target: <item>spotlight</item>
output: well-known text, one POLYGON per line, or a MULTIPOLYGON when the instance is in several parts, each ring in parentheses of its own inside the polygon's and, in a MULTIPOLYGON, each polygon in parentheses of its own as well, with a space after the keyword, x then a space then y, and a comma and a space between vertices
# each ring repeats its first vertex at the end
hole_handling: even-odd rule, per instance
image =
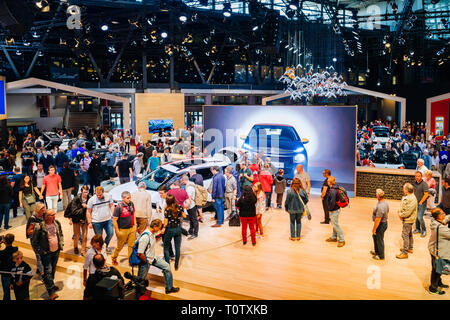
POLYGON ((101 30, 104 31, 108 31, 109 30, 109 26, 107 24, 103 24, 102 26, 101 24, 101 30))
POLYGON ((230 17, 231 15, 232 10, 231 9, 231 3, 229 2, 225 2, 223 5, 223 10, 222 12, 225 17, 230 17))
POLYGON ((293 10, 295 10, 293 11, 298 10, 298 1, 294 0, 292 0, 289 4, 289 9, 293 10))
POLYGON ((161 31, 161 37, 165 39, 165 38, 169 37, 168 36, 167 32, 163 31, 162 33, 161 31))
POLYGON ((388 41, 385 45, 385 47, 389 49, 391 46, 391 45, 388 41))
POLYGON ((35 30, 32 35, 33 38, 39 38, 40 36, 35 30))
POLYGON ((413 56, 414 55, 414 51, 412 49, 410 52, 410 56, 413 56))
POLYGON ((49 4, 47 0, 39 0, 34 2, 37 8, 41 10, 41 12, 48 12, 50 11, 50 7, 49 4))
POLYGON ((22 56, 22 52, 19 50, 17 50, 16 53, 16 55, 20 56, 21 54, 22 56))
POLYGON ((184 23, 185 22, 187 21, 187 15, 184 13, 180 13, 179 20, 184 23))
POLYGON ((336 62, 337 60, 337 58, 335 56, 332 60, 334 61, 332 62, 336 62))
POLYGON ((13 37, 12 36, 9 36, 5 37, 5 43, 8 45, 13 45, 15 41, 13 37))
POLYGON ((252 31, 257 31, 259 28, 258 24, 257 26, 256 24, 254 27, 253 25, 252 31))

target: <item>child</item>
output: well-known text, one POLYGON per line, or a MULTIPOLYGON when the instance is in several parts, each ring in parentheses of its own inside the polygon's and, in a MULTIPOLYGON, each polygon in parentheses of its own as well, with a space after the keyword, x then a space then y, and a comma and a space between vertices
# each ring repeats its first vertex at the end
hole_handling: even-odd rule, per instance
POLYGON ((279 169, 278 172, 278 174, 275 180, 275 192, 277 196, 277 201, 276 199, 277 204, 277 208, 280 209, 282 208, 282 203, 283 197, 286 187, 286 181, 284 177, 283 178, 284 172, 284 170, 283 169, 279 169))
POLYGON ((20 251, 18 251, 13 254, 13 261, 15 264, 10 271, 18 274, 12 275, 12 284, 11 286, 15 294, 16 300, 30 300, 29 291, 29 287, 30 281, 33 275, 31 267, 23 260, 23 253, 20 251))

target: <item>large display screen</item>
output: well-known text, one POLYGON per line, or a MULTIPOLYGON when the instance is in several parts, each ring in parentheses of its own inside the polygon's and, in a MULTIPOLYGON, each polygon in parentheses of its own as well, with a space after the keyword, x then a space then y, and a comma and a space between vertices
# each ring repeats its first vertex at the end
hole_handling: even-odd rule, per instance
POLYGON ((168 130, 168 129, 172 130, 173 128, 173 120, 169 119, 165 120, 150 120, 148 121, 149 125, 149 133, 155 133, 161 130, 168 130))
POLYGON ((4 80, 0 80, 0 119, 6 119, 6 105, 5 88, 5 82, 4 80))
POLYGON ((354 191, 355 176, 356 128, 356 107, 347 106, 219 106, 204 106, 204 146, 207 154, 213 154, 217 152, 223 152, 222 148, 241 153, 246 152, 250 161, 258 153, 263 158, 270 157, 272 163, 275 167, 283 169, 287 178, 292 179, 295 173, 296 166, 301 163, 310 176, 312 188, 320 188, 324 180, 323 175, 323 169, 330 169, 338 184, 343 186, 349 191, 354 191))

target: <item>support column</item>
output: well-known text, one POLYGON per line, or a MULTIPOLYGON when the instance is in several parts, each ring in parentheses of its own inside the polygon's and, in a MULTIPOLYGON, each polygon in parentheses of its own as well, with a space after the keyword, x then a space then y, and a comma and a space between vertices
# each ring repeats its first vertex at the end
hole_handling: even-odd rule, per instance
POLYGON ((130 129, 130 105, 129 98, 127 98, 126 101, 123 101, 123 125, 124 131, 126 131, 130 129))

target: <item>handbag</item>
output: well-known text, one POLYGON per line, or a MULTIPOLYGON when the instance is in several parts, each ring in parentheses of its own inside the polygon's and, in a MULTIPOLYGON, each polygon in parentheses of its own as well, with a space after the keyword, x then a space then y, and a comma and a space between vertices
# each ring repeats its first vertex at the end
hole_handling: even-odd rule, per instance
POLYGON ((436 273, 440 274, 449 275, 450 273, 450 261, 439 257, 438 247, 439 237, 439 224, 437 228, 436 248, 436 252, 435 267, 436 273))
POLYGON ((297 195, 304 208, 304 210, 302 214, 302 217, 306 216, 310 219, 311 215, 309 209, 305 204, 301 198, 301 197, 298 192, 297 195))
POLYGON ((36 199, 34 195, 34 194, 27 195, 23 194, 23 198, 27 203, 29 205, 35 204, 36 203, 36 199))

